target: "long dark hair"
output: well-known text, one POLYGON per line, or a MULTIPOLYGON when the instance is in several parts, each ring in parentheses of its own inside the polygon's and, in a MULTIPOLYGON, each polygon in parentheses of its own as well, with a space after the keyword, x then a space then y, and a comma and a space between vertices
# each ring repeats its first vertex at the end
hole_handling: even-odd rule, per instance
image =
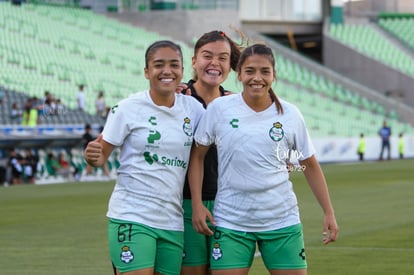
MULTIPOLYGON (((237 66, 237 72, 239 73, 241 72, 241 68, 248 56, 249 57, 255 55, 259 55, 266 56, 271 63, 274 71, 275 76, 276 78, 275 60, 274 55, 272 49, 263 44, 254 44, 244 49, 239 58, 239 60, 237 66)), ((272 88, 269 89, 269 94, 272 100, 275 104, 277 111, 278 114, 283 114, 283 108, 278 98, 272 88)))

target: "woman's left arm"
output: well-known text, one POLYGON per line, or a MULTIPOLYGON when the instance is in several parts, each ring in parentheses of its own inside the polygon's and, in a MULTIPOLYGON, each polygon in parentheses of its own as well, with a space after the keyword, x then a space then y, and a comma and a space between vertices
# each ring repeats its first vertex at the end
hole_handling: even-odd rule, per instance
POLYGON ((319 203, 322 208, 324 213, 323 230, 323 243, 327 244, 336 240, 338 236, 339 230, 336 220, 333 207, 331 202, 329 193, 324 174, 315 156, 314 155, 309 158, 299 161, 300 165, 304 168, 303 172, 310 187, 312 191, 319 203))

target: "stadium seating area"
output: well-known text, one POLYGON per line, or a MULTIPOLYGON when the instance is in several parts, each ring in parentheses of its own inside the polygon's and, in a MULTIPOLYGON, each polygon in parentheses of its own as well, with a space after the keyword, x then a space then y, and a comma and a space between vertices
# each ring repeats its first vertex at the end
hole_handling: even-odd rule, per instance
POLYGON ((77 84, 85 84, 88 98, 87 109, 94 112, 94 101, 99 91, 105 91, 108 104, 115 102, 133 92, 142 90, 146 88, 146 81, 142 76, 144 64, 144 51, 151 42, 164 38, 159 35, 118 23, 87 10, 63 7, 26 4, 19 6, 14 6, 7 2, 0 2, 0 59, 3 68, 0 81, 6 88, 17 91, 23 91, 29 95, 42 95, 45 90, 49 90, 59 98, 70 108, 76 108, 76 100, 77 84))
POLYGON ((414 50, 414 17, 404 17, 400 18, 380 18, 378 22, 379 26, 380 26, 386 30, 391 33, 403 42, 414 50))
POLYGON ((347 137, 358 136, 361 132, 372 136, 377 134, 378 124, 386 117, 392 124, 395 130, 400 132, 413 132, 412 128, 409 124, 401 122, 395 112, 386 112, 383 106, 376 102, 367 99, 327 79, 322 76, 310 71, 287 59, 279 57, 277 61, 279 83, 277 85, 276 91, 281 97, 297 104, 305 116, 309 125, 312 135, 317 137, 336 136, 347 137))
MULTIPOLYGON (((24 92, 28 95, 41 97, 46 89, 60 97, 69 110, 75 108, 77 84, 86 84, 87 110, 93 113, 95 109, 94 104, 98 91, 104 91, 107 104, 112 105, 130 94, 147 88, 147 81, 142 75, 144 64, 144 51, 149 44, 156 40, 168 38, 115 21, 87 10, 66 7, 28 4, 17 7, 1 1, 0 15, 3 19, 0 23, 0 60, 3 69, 0 78, 0 84, 9 89, 24 92)), ((278 75, 277 93, 289 100, 293 99, 307 116, 313 136, 358 136, 361 131, 369 135, 375 135, 380 121, 387 117, 398 131, 413 132, 411 125, 400 122, 394 112, 387 112, 380 104, 365 99, 352 91, 348 90, 276 53, 278 57, 277 63, 278 75)), ((367 40, 363 43, 362 36, 376 37, 368 27, 337 26, 332 24, 330 31, 334 34, 349 33, 343 37, 361 37, 352 41, 366 45, 383 45, 384 52, 392 53, 389 58, 393 60, 404 59, 403 53, 388 49, 386 44, 382 44, 375 40, 371 43, 367 40)), ((227 89, 238 92, 241 87, 233 73, 224 84, 227 89)), ((191 47, 181 43, 184 52, 185 68, 191 68, 190 61, 192 53, 191 47)), ((408 71, 414 69, 414 63, 406 63, 406 59, 397 64, 405 64, 408 71)), ((191 70, 186 69, 184 79, 190 79, 191 70)), ((53 122, 62 123, 71 122, 62 116, 61 120, 53 122)), ((77 117, 72 111, 67 117, 72 119, 77 117)))
MULTIPOLYGON (((87 113, 81 112, 63 105, 61 110, 57 113, 53 115, 44 114, 39 116, 38 121, 39 125, 62 124, 77 125, 81 125, 82 130, 85 123, 101 125, 105 122, 101 117, 87 113)), ((29 98, 29 96, 23 92, 11 91, 4 89, 0 88, 0 92, 2 95, 2 103, 0 109, 0 125, 17 125, 22 123, 17 120, 12 119, 10 115, 13 103, 17 103, 19 107, 23 107, 25 103, 29 98)), ((43 96, 39 93, 39 99, 42 100, 43 96)))
MULTIPOLYGON (((335 38, 352 47, 356 50, 361 52, 388 65, 409 75, 414 76, 414 64, 413 59, 411 56, 404 52, 386 39, 370 24, 331 24, 330 29, 330 34, 335 38)), ((406 28, 412 30, 412 26, 409 21, 405 22, 400 23, 407 23, 406 28)))
MULTIPOLYGON (((103 123, 102 118, 95 116, 95 101, 99 91, 104 91, 106 104, 110 106, 134 92, 145 90, 148 82, 143 76, 145 50, 151 42, 162 39, 174 39, 115 21, 87 10, 69 7, 27 4, 15 6, 7 2, 0 2, 0 87, 3 87, 0 124, 2 129, 0 135, 5 136, 22 128, 17 129, 8 117, 12 102, 19 102, 21 107, 28 96, 42 98, 46 89, 61 99, 66 111, 59 115, 41 117, 39 124, 57 129, 62 125, 70 125, 66 128, 79 133, 85 122, 98 125, 103 123), (84 84, 87 100, 86 114, 75 111, 77 88, 78 84, 84 84)), ((278 79, 275 90, 280 97, 297 104, 303 113, 313 137, 357 137, 362 131, 367 136, 376 136, 378 129, 385 117, 392 126, 394 132, 414 133, 414 127, 400 120, 395 111, 385 109, 380 103, 369 100, 350 90, 298 64, 276 52, 278 79)), ((349 44, 357 50, 380 60, 409 74, 414 75, 414 63, 411 58, 388 43, 370 25, 330 25, 330 32, 337 39, 349 44)), ((190 46, 179 42, 183 48, 185 73, 184 80, 191 79, 191 62, 192 50, 190 46)), ((413 21, 381 20, 380 25, 391 31, 413 21)), ((233 72, 224 85, 228 90, 239 92, 241 88, 233 72)), ((80 152, 77 158, 75 153, 76 167, 84 165, 80 152)), ((406 28, 404 37, 412 37, 412 28, 406 28)))

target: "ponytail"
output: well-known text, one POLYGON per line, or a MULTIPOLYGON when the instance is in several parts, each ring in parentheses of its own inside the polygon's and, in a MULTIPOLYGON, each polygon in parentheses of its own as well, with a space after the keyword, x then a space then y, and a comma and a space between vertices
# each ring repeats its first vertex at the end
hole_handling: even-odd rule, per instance
POLYGON ((278 114, 282 114, 284 113, 283 108, 278 98, 274 92, 272 88, 270 88, 269 93, 270 96, 272 100, 275 104, 276 108, 278 114))

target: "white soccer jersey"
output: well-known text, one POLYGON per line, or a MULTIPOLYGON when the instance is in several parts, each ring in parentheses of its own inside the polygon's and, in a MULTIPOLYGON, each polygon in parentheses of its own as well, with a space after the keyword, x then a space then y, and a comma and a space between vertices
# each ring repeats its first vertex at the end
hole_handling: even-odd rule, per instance
POLYGON ((176 94, 173 108, 154 105, 148 90, 134 95, 122 101, 111 109, 103 133, 103 139, 107 142, 116 146, 121 146, 120 161, 117 182, 109 202, 107 217, 135 222, 161 229, 183 231, 182 191, 185 177, 188 166, 189 156, 193 138, 193 133, 204 111, 202 105, 192 97, 176 94))
POLYGON ((217 145, 219 167, 218 168, 218 191, 215 202, 214 216, 218 226, 246 232, 255 232, 273 230, 296 224, 300 222, 297 200, 292 187, 286 165, 290 150, 295 147, 297 151, 292 153, 300 160, 306 159, 314 155, 314 148, 309 137, 302 115, 294 105, 280 100, 285 114, 277 114, 276 108, 274 104, 262 112, 254 112, 244 101, 241 93, 215 99, 209 106, 199 125, 195 135, 195 142, 204 145, 209 145, 213 143, 217 145))

